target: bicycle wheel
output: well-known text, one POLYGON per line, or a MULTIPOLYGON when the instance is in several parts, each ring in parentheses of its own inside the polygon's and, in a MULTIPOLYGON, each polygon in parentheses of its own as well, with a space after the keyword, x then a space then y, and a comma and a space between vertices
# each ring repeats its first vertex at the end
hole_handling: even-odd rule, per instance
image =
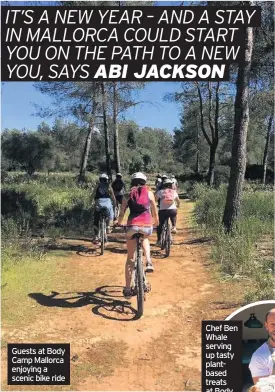
POLYGON ((138 242, 137 247, 137 253, 136 258, 137 256, 136 271, 136 279, 137 299, 137 308, 138 312, 137 314, 139 318, 143 315, 144 307, 144 294, 143 269, 143 264, 140 249, 140 245, 138 242))
POLYGON ((101 248, 101 255, 105 254, 104 253, 105 241, 105 236, 106 228, 105 221, 104 217, 101 217, 100 222, 100 232, 101 248))
POLYGON ((170 253, 171 241, 171 230, 170 225, 167 220, 167 226, 165 242, 165 257, 169 257, 170 253))
POLYGON ((167 220, 166 220, 163 225, 162 231, 161 234, 161 250, 164 250, 165 248, 166 241, 167 225, 167 220))

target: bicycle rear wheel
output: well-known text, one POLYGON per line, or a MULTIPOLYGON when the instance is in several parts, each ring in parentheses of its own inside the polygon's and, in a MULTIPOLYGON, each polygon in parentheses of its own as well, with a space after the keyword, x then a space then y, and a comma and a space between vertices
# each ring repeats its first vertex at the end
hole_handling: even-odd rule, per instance
POLYGON ((139 247, 138 246, 137 253, 136 275, 136 279, 137 299, 137 315, 139 319, 143 314, 144 310, 144 287, 143 274, 144 276, 143 268, 143 264, 141 254, 139 247))
POLYGON ((170 253, 171 241, 171 231, 170 224, 167 222, 166 236, 165 241, 165 257, 169 257, 170 253))
POLYGON ((100 229, 101 233, 99 234, 101 234, 100 238, 101 242, 101 255, 103 255, 104 254, 105 242, 106 223, 104 217, 101 217, 100 224, 100 229))
POLYGON ((161 236, 161 250, 164 250, 166 245, 166 238, 168 227, 168 221, 166 220, 163 225, 161 236))

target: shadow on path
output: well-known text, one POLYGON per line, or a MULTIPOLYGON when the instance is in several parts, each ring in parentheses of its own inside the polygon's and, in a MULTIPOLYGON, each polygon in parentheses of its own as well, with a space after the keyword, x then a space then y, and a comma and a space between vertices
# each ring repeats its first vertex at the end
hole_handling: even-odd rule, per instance
POLYGON ((60 293, 52 290, 50 295, 46 295, 42 293, 30 293, 28 296, 42 306, 50 307, 69 308, 76 308, 89 305, 93 305, 92 312, 94 314, 110 320, 121 321, 132 321, 138 319, 137 312, 128 301, 123 298, 121 286, 101 286, 90 292, 70 292, 60 293))

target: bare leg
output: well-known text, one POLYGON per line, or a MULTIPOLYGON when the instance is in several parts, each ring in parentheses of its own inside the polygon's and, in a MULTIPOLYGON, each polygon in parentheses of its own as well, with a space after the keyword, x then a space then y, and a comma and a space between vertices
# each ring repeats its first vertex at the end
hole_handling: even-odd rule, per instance
POLYGON ((148 238, 145 238, 142 242, 142 246, 145 256, 147 262, 150 262, 151 261, 150 248, 150 243, 148 238))
POLYGON ((134 257, 136 245, 136 240, 134 239, 127 239, 127 258, 125 268, 125 275, 126 287, 129 288, 130 288, 131 284, 132 273, 134 268, 134 257))
POLYGON ((142 247, 145 255, 146 261, 146 265, 145 272, 153 272, 154 270, 154 268, 151 260, 150 249, 150 243, 148 238, 145 238, 142 243, 142 247))

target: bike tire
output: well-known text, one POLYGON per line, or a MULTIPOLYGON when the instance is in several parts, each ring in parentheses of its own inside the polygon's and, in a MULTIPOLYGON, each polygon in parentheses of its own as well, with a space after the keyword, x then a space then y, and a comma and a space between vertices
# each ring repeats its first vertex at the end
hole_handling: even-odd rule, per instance
POLYGON ((101 255, 105 254, 104 253, 105 243, 105 230, 106 232, 105 225, 105 220, 102 216, 100 224, 101 230, 101 239, 100 237, 101 243, 101 255))
POLYGON ((170 226, 168 223, 167 225, 166 237, 165 246, 165 257, 169 257, 170 253, 171 243, 171 231, 170 226))
POLYGON ((137 254, 137 258, 136 277, 137 299, 137 315, 139 319, 143 314, 144 310, 144 290, 143 271, 143 267, 142 258, 139 250, 138 249, 137 254))
POLYGON ((161 250, 164 250, 165 249, 166 241, 167 225, 167 221, 165 221, 162 229, 161 238, 161 250))

